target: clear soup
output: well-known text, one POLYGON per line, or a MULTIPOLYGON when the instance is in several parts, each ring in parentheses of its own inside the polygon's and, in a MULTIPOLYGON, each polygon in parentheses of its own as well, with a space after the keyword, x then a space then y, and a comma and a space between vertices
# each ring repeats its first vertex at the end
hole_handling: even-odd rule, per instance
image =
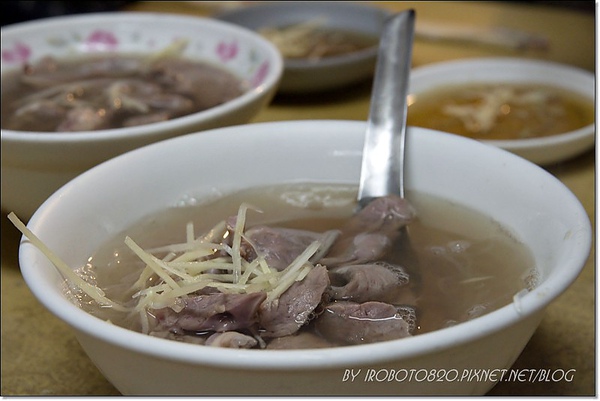
MULTIPOLYGON (((536 272, 534 260, 529 250, 497 222, 478 212, 427 194, 408 193, 408 198, 417 211, 417 218, 407 227, 414 255, 395 248, 383 256, 383 260, 401 265, 409 276, 409 282, 398 288, 393 299, 387 301, 394 305, 405 305, 414 310, 416 319, 411 335, 418 335, 458 324, 491 312, 512 302, 516 293, 533 288, 536 284, 536 272)), ((146 218, 114 237, 92 256, 88 265, 79 270, 106 292, 107 297, 124 304, 131 303, 131 286, 139 277, 145 265, 123 242, 126 235, 132 238, 143 248, 153 248, 185 241, 190 234, 186 229, 187 222, 193 222, 194 237, 204 234, 222 220, 235 215, 243 202, 261 209, 262 213, 248 211, 246 226, 261 224, 321 232, 341 227, 355 212, 357 187, 334 184, 292 184, 249 189, 228 195, 198 205, 172 208, 146 218)), ((75 291, 80 306, 97 316, 129 329, 140 331, 139 315, 125 314, 99 306, 75 291)), ((326 337, 309 321, 298 331, 322 339, 318 346, 346 346, 326 337)), ((172 339, 202 344, 212 332, 185 333, 172 339)), ((262 348, 266 347, 277 339, 265 338, 262 348)), ((292 347, 313 347, 312 343, 292 347)))

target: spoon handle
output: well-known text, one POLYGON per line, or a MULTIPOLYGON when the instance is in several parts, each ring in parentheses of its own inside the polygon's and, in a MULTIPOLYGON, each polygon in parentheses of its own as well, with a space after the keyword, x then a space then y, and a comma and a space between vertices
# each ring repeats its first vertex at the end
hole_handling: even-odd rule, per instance
POLYGON ((415 13, 413 9, 392 16, 386 23, 380 41, 371 98, 369 117, 363 151, 358 200, 361 208, 374 198, 392 194, 404 196, 404 176, 403 172, 407 109, 407 99, 411 62, 415 13))

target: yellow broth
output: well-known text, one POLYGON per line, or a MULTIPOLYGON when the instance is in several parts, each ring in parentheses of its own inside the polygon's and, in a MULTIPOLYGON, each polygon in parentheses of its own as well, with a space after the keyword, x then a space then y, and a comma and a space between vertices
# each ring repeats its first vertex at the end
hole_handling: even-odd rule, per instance
POLYGON ((593 102, 579 94, 560 88, 546 85, 501 83, 476 83, 470 84, 441 86, 421 93, 411 95, 409 99, 408 124, 456 134, 476 139, 493 140, 511 140, 544 137, 569 132, 591 124, 594 120, 594 106, 593 102))

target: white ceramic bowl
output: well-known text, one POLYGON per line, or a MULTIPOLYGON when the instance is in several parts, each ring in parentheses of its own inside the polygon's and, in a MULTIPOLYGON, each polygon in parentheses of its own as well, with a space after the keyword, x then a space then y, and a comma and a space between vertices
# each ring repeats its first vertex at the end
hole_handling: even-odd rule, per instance
MULTIPOLYGON (((256 30, 266 27, 283 27, 322 18, 325 27, 358 32, 379 37, 382 31, 385 20, 391 14, 387 10, 363 4, 355 4, 350 2, 275 2, 246 6, 221 13, 216 18, 256 30)), ((336 89, 372 78, 377 54, 377 44, 367 49, 349 54, 324 58, 314 61, 286 58, 283 77, 279 89, 279 93, 308 93, 336 89)))
POLYGON ((25 62, 37 60, 47 55, 63 58, 94 52, 153 53, 165 48, 175 40, 186 38, 189 42, 183 55, 189 58, 205 61, 230 71, 248 83, 249 89, 242 95, 218 106, 193 114, 168 121, 134 127, 96 131, 64 133, 45 133, 5 130, 1 132, 2 150, 1 202, 3 210, 16 212, 26 218, 53 192, 76 175, 101 162, 124 152, 159 140, 212 128, 248 122, 272 99, 283 71, 283 60, 275 47, 254 32, 235 25, 210 19, 177 15, 144 13, 121 13, 90 14, 44 19, 2 27, 2 74, 21 67, 25 62))
MULTIPOLYGON (((522 351, 541 320, 545 308, 575 280, 590 253, 591 224, 579 201, 562 183, 541 168, 506 151, 454 135, 409 128, 407 148, 407 189, 434 194, 483 212, 500 223, 531 248, 540 276, 539 286, 521 298, 519 304, 510 304, 482 317, 441 330, 404 339, 365 345, 309 350, 240 350, 206 347, 152 337, 111 325, 88 314, 66 300, 61 289, 62 277, 40 251, 27 240, 21 241, 19 257, 22 274, 29 288, 46 308, 70 325, 86 353, 112 384, 125 395, 422 395, 483 394, 495 384, 494 380, 459 380, 454 376, 470 369, 508 369, 522 351), (365 380, 367 369, 374 369, 382 378, 392 371, 392 381, 365 380), (358 379, 352 381, 347 378, 352 368, 358 379), (443 375, 438 381, 430 378, 436 372, 443 375), (415 373, 411 380, 405 376, 413 368, 415 373)), ((317 120, 252 124, 223 128, 153 144, 118 157, 92 169, 68 183, 48 199, 30 219, 28 227, 70 266, 82 265, 100 244, 145 215, 192 200, 247 187, 302 180, 358 184, 366 123, 355 121, 321 121, 317 120)))
MULTIPOLYGON (((513 58, 475 58, 430 64, 415 68, 411 73, 409 93, 416 94, 442 86, 466 83, 487 82, 495 83, 499 82, 545 84, 569 90, 588 98, 591 102, 595 102, 595 79, 593 73, 574 67, 547 61, 513 58)), ((561 134, 537 138, 513 140, 483 140, 485 143, 505 149, 540 165, 545 165, 566 160, 592 148, 595 142, 595 123, 579 129, 561 134)))

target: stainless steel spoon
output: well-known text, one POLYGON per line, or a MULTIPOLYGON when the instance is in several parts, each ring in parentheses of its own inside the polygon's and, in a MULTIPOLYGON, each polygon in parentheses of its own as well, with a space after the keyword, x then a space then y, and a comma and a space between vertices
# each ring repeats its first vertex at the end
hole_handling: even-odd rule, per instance
POLYGON ((371 98, 369 118, 363 152, 358 197, 359 207, 362 208, 374 198, 392 194, 404 197, 404 154, 406 130, 407 99, 414 33, 415 12, 411 9, 392 16, 386 23, 380 41, 371 98))
MULTIPOLYGON (((405 197, 404 182, 404 161, 407 111, 407 100, 414 33, 415 11, 409 10, 391 17, 386 23, 380 42, 370 105, 370 111, 363 151, 358 197, 358 208, 362 208, 375 198, 390 195, 405 197)), ((421 284, 421 277, 417 253, 411 243, 408 226, 404 226, 395 240, 391 251, 387 256, 388 260, 403 266, 411 278, 411 288, 416 292, 421 284)))

